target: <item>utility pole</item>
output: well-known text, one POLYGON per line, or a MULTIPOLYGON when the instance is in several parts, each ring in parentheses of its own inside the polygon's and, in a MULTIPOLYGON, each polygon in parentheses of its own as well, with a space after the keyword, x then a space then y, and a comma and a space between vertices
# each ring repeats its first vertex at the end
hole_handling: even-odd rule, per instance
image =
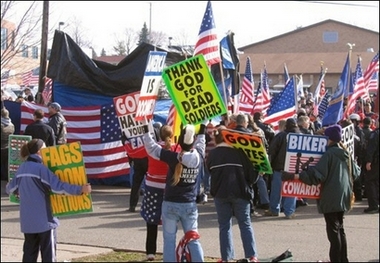
POLYGON ((47 64, 47 51, 48 33, 49 11, 49 1, 43 1, 43 12, 42 25, 41 46, 40 64, 39 73, 39 81, 37 99, 36 97, 37 103, 42 104, 43 100, 42 93, 45 87, 45 83, 47 64))

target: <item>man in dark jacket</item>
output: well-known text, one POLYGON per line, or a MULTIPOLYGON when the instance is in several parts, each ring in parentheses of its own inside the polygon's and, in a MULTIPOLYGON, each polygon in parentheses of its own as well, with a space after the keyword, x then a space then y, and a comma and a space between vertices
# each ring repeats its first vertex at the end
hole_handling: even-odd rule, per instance
POLYGON ((343 224, 344 213, 351 209, 351 205, 352 181, 359 177, 360 173, 360 167, 350 158, 350 154, 341 142, 342 138, 342 128, 338 125, 332 125, 325 130, 325 134, 328 138, 328 147, 326 151, 315 166, 308 169, 300 174, 293 174, 284 172, 282 176, 282 180, 290 180, 297 179, 308 185, 315 185, 322 184, 320 197, 317 201, 317 205, 319 213, 323 213, 325 219, 326 225, 327 236, 330 243, 330 251, 329 249, 330 262, 348 262, 347 245, 346 237, 343 224))
POLYGON ((34 120, 34 122, 28 125, 25 129, 24 135, 28 135, 32 136, 32 139, 36 138, 44 141, 47 147, 56 145, 54 133, 53 128, 51 127, 47 124, 43 122, 44 114, 44 112, 40 109, 36 109, 33 114, 34 120))
POLYGON ((54 103, 49 104, 48 108, 49 112, 49 116, 48 125, 53 128, 56 144, 57 145, 65 144, 67 142, 66 135, 67 134, 66 127, 67 125, 65 117, 62 115, 61 110, 61 106, 56 102, 52 102, 54 103))

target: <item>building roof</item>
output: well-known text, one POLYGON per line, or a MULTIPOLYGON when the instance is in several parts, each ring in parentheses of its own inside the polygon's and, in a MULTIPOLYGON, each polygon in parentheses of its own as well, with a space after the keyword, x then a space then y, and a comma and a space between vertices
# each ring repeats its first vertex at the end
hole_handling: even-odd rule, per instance
POLYGON ((92 59, 116 65, 126 57, 126 55, 113 55, 107 56, 108 55, 104 56, 100 56, 92 59))

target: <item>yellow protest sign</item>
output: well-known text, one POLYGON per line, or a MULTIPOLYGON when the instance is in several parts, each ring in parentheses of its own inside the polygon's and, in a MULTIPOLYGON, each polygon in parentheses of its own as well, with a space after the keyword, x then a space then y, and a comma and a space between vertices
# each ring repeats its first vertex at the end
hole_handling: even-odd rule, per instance
MULTIPOLYGON (((74 142, 72 143, 44 148, 41 149, 41 154, 43 162, 46 166, 58 176, 61 181, 78 185, 84 185, 87 183, 87 179, 80 142, 74 142)), ((70 196, 51 193, 50 197, 53 213, 56 216, 70 215, 88 212, 92 212, 92 199, 90 194, 84 194, 77 196, 70 196)))
POLYGON ((242 149, 249 159, 253 164, 256 170, 262 173, 271 174, 273 173, 268 157, 266 150, 261 137, 253 134, 238 131, 229 129, 225 129, 221 131, 221 133, 225 142, 235 148, 242 149))
POLYGON ((214 118, 228 112, 208 67, 202 54, 165 68, 162 76, 181 119, 183 124, 197 124, 201 123, 205 120, 214 118))

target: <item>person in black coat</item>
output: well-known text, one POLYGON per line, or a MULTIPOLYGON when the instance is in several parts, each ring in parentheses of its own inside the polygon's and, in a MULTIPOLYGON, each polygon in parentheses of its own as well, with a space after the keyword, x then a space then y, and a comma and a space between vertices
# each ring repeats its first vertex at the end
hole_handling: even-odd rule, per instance
POLYGON ((40 139, 44 141, 47 147, 56 145, 55 140, 54 132, 52 127, 51 127, 47 124, 43 122, 44 114, 44 112, 40 109, 36 109, 33 114, 34 120, 34 122, 28 125, 25 129, 24 135, 28 135, 32 136, 32 139, 36 139, 34 138, 40 139))

